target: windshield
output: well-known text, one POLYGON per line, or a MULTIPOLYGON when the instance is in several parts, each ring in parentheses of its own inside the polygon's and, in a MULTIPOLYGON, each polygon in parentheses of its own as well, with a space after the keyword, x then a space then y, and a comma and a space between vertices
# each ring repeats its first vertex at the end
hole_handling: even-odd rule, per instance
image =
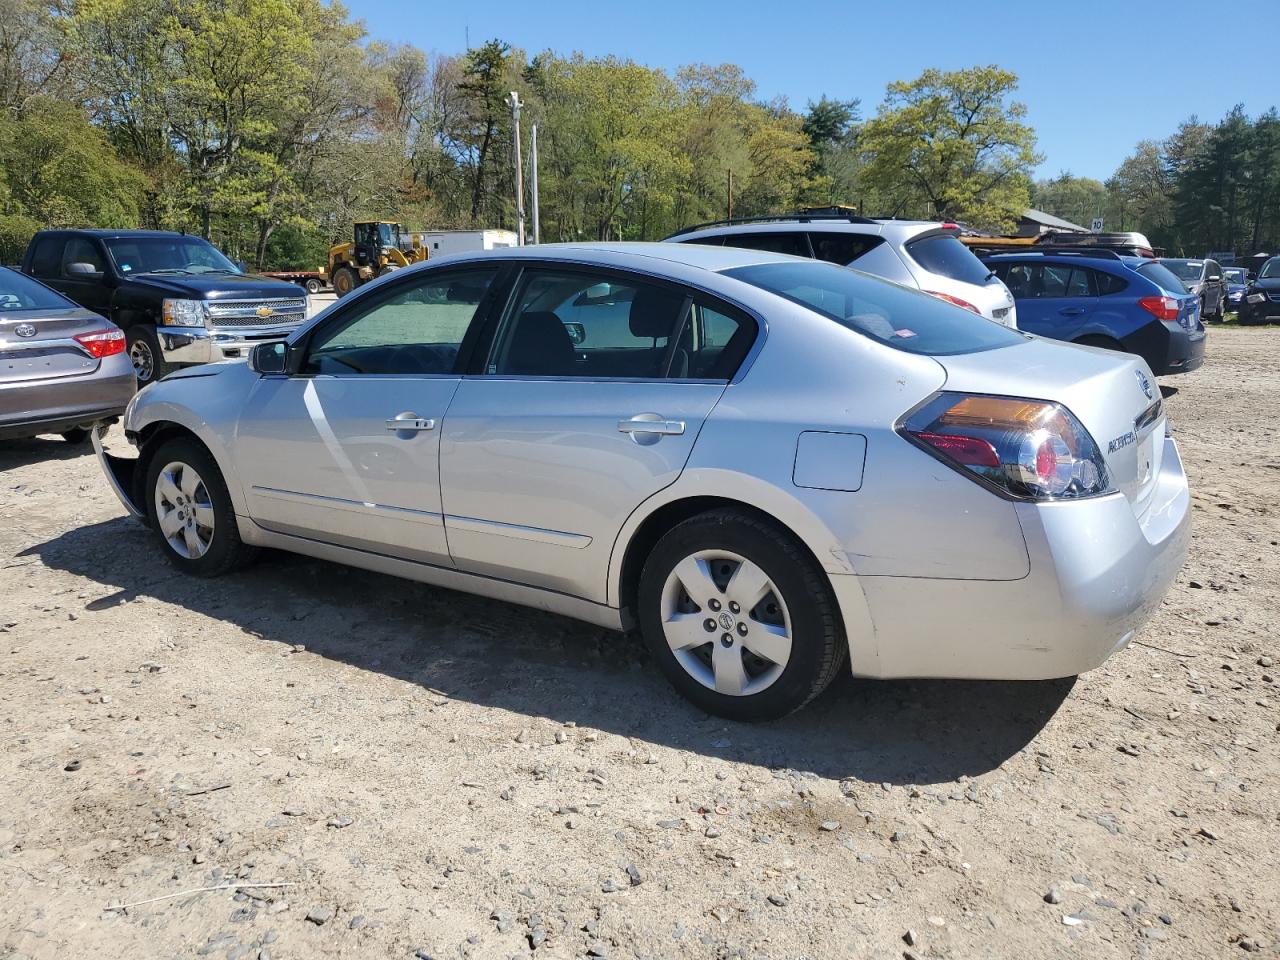
POLYGON ((1200 279, 1204 265, 1202 261, 1198 261, 1171 259, 1165 259, 1160 261, 1164 266, 1182 280, 1189 280, 1196 281, 1200 279))
POLYGON ((399 243, 398 224, 380 223, 378 225, 379 241, 382 247, 398 247, 399 243))
POLYGON ((948 234, 936 234, 906 243, 906 251, 920 266, 932 273, 956 280, 979 285, 985 284, 991 275, 991 271, 962 243, 955 236, 948 234))
POLYGON ((14 270, 0 267, 0 311, 39 310, 64 310, 73 309, 75 305, 52 290, 14 270))
POLYGON ((1266 262, 1259 274, 1259 279, 1275 278, 1280 277, 1280 258, 1272 258, 1266 262))
POLYGON ((1242 268, 1224 268, 1224 276, 1227 281, 1231 283, 1243 284, 1247 283, 1247 271, 1242 268))
POLYGON ((848 268, 817 261, 800 262, 780 262, 734 268, 724 271, 726 275, 781 296, 876 341, 909 353, 935 355, 967 353, 1013 345, 1024 341, 1021 335, 1001 325, 923 293, 848 268))
POLYGON ((1164 266, 1169 261, 1150 261, 1135 268, 1137 272, 1156 284, 1165 291, 1177 295, 1187 294, 1188 290, 1179 277, 1164 266))
POLYGON ((121 274, 152 273, 208 273, 212 272, 239 273, 238 268, 209 242, 195 236, 149 236, 107 239, 105 243, 115 265, 121 274))

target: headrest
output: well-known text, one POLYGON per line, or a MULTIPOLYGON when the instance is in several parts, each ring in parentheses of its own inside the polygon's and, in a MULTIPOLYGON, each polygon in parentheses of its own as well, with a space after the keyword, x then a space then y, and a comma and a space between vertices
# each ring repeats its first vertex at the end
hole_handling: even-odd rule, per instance
POLYGON ((656 286, 643 285, 638 287, 630 308, 629 325, 631 334, 638 338, 664 338, 671 335, 678 317, 678 313, 684 302, 684 296, 656 286))

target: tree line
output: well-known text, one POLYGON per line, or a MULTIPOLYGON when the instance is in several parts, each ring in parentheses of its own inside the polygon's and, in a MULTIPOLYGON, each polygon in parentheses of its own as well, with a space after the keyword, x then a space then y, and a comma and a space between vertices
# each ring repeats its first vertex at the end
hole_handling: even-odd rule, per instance
MULTIPOLYGON (((764 215, 804 206, 847 205, 866 215, 955 219, 989 230, 1007 230, 1033 198, 1056 213, 1063 205, 1030 175, 1041 160, 1013 74, 993 66, 946 72, 928 69, 915 79, 890 84, 875 111, 866 117, 858 100, 824 96, 800 110, 779 99, 765 99, 738 65, 691 64, 669 72, 621 58, 522 49, 498 39, 458 54, 429 57, 411 45, 378 41, 338 3, 319 0, 0 0, 0 263, 17 259, 33 231, 46 226, 137 226, 198 232, 258 268, 314 268, 357 219, 395 219, 414 229, 514 227, 513 122, 504 98, 516 90, 523 101, 522 134, 538 123, 542 240, 657 239, 683 226, 725 216, 732 170, 734 215, 764 215)), ((1254 195, 1240 185, 1233 230, 1244 229, 1254 195)), ((1148 213, 1136 184, 1124 214, 1135 224, 1148 213)), ((1191 223, 1170 200, 1169 223, 1191 223)))

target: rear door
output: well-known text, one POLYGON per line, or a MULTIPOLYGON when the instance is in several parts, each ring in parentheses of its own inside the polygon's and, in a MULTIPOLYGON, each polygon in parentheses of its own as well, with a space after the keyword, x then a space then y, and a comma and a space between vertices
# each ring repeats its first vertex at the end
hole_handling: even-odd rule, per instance
POLYGON ((642 501, 675 481, 685 465, 699 431, 756 336, 755 321, 727 306, 706 301, 683 287, 603 269, 544 264, 523 269, 485 362, 461 383, 445 420, 441 452, 443 510, 451 555, 460 569, 568 593, 603 603, 610 555, 621 525, 642 501))
POLYGON ((456 369, 468 332, 478 326, 491 301, 499 268, 492 265, 420 272, 342 304, 310 336, 301 370, 292 376, 264 376, 253 391, 238 423, 235 455, 253 520, 267 529, 435 565, 450 565, 442 518, 438 466, 441 423, 461 379, 456 369))
POLYGON ((1022 263, 1009 265, 1003 278, 1017 304, 1019 329, 1032 334, 1067 341, 1074 339, 1086 326, 1096 301, 1089 270, 1068 264, 1048 263, 1022 263))

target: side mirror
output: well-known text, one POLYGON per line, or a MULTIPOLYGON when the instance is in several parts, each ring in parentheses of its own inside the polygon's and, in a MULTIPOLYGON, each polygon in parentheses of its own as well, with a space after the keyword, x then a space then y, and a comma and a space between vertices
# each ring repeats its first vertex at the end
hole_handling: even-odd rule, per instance
POLYGON ((288 345, 282 341, 258 344, 251 351, 248 362, 251 369, 260 374, 267 375, 285 374, 288 352, 288 345))
POLYGON ((65 271, 69 276, 87 279, 100 279, 103 275, 103 271, 98 268, 94 264, 83 262, 68 263, 65 267, 65 271))

